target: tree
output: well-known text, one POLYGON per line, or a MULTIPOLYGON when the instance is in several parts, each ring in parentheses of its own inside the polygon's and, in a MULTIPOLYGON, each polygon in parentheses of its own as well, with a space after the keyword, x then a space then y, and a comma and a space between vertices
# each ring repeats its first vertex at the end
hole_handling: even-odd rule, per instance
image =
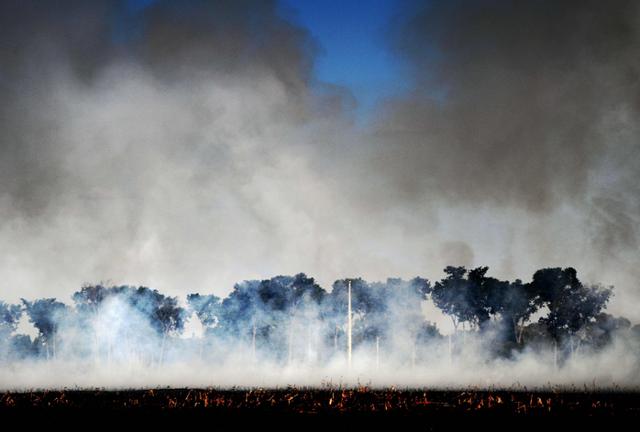
POLYGON ((491 315, 496 313, 498 309, 497 304, 491 304, 491 298, 496 295, 492 292, 497 290, 499 281, 495 279, 486 277, 487 267, 479 267, 468 272, 464 267, 453 267, 449 266, 444 269, 446 277, 435 284, 431 292, 431 297, 435 305, 451 317, 456 331, 460 323, 468 323, 483 330, 491 315))
POLYGON ((246 322, 252 322, 255 324, 259 301, 258 294, 258 287, 261 281, 244 281, 235 284, 232 291, 221 303, 220 318, 220 327, 223 333, 233 337, 237 337, 243 335, 246 328, 246 322))
POLYGON ((218 325, 220 318, 219 318, 221 311, 221 302, 220 298, 212 294, 210 295, 201 295, 197 293, 187 295, 187 303, 189 307, 196 315, 204 327, 208 330, 212 329, 218 325))
POLYGON ((146 287, 138 287, 136 290, 129 287, 120 287, 123 289, 114 289, 115 292, 124 292, 128 301, 133 308, 139 311, 148 318, 152 328, 161 336, 161 345, 160 350, 159 363, 163 364, 167 338, 172 334, 181 331, 184 327, 186 316, 186 311, 178 305, 177 298, 163 295, 156 290, 152 290, 146 287))
POLYGON ((134 311, 137 318, 147 323, 161 338, 159 361, 163 361, 165 351, 166 339, 173 334, 183 330, 187 312, 179 305, 176 297, 165 296, 156 290, 145 287, 134 287, 125 285, 106 287, 99 285, 84 285, 79 292, 74 293, 72 297, 76 305, 79 321, 87 328, 91 328, 107 305, 116 306, 117 314, 107 313, 105 319, 116 319, 112 326, 101 327, 103 336, 100 337, 98 328, 95 328, 94 337, 96 348, 95 353, 99 353, 101 340, 107 342, 106 348, 107 358, 110 358, 114 342, 119 345, 129 346, 131 337, 148 338, 148 336, 141 333, 142 328, 130 329, 125 321, 132 317, 127 316, 134 311))
POLYGON ((8 304, 0 300, 0 339, 1 341, 3 336, 7 336, 16 330, 21 316, 22 316, 22 309, 20 305, 16 305, 8 304))
POLYGON ((294 307, 298 307, 301 305, 308 306, 319 305, 324 299, 326 295, 326 291, 315 282, 314 278, 307 277, 304 273, 300 273, 294 276, 291 282, 292 294, 292 298, 291 302, 294 307))
POLYGON ((539 305, 535 291, 530 284, 524 284, 519 278, 512 282, 506 282, 499 289, 495 290, 496 296, 494 301, 496 310, 502 315, 507 333, 507 340, 512 340, 517 344, 522 344, 523 338, 524 325, 529 319, 538 309, 539 305))
POLYGON ((465 278, 466 270, 464 267, 456 267, 448 266, 443 270, 447 276, 440 281, 436 282, 431 293, 431 297, 435 305, 451 318, 456 332, 461 322, 469 321, 473 318, 467 305, 467 282, 465 278))
POLYGON ((416 335, 416 338, 419 344, 428 344, 435 340, 441 340, 443 337, 436 325, 436 324, 429 321, 423 321, 420 325, 416 335))
POLYGON ((492 315, 494 315, 499 311, 500 307, 499 303, 490 301, 497 296, 495 295, 500 292, 506 283, 486 276, 489 267, 477 267, 469 271, 467 277, 467 304, 472 317, 471 321, 481 330, 484 330, 492 315))
POLYGON ((114 288, 107 288, 100 284, 96 285, 83 285, 80 291, 75 292, 72 296, 77 312, 76 316, 80 323, 84 329, 93 329, 91 336, 95 345, 95 353, 97 354, 100 346, 100 342, 98 334, 93 324, 105 299, 114 293, 114 288))
POLYGON ((385 329, 385 322, 384 313, 387 307, 386 300, 386 285, 377 283, 370 284, 361 278, 355 279, 342 279, 334 282, 333 287, 324 304, 324 316, 330 328, 328 334, 334 338, 334 348, 338 346, 338 340, 346 331, 348 296, 348 282, 351 281, 351 298, 353 322, 352 330, 354 345, 367 341, 368 342, 374 341, 377 337, 382 337, 385 329))
POLYGON ((623 317, 615 317, 606 313, 599 313, 594 320, 585 325, 582 337, 580 343, 584 342, 594 349, 601 349, 611 343, 615 335, 618 334, 629 331, 631 327, 631 322, 627 319, 623 317))
POLYGON ((535 293, 538 305, 548 307, 549 311, 548 315, 540 319, 556 343, 568 337, 573 347, 573 336, 589 323, 595 321, 596 317, 605 307, 612 293, 612 288, 607 288, 597 285, 584 286, 578 278, 576 270, 570 267, 565 269, 557 268, 549 268, 538 270, 533 276, 531 286, 535 293))
POLYGON ((165 296, 156 290, 145 287, 118 286, 106 287, 99 285, 84 285, 80 291, 74 293, 72 297, 79 312, 94 314, 98 312, 106 300, 114 298, 120 299, 147 318, 150 325, 161 335, 177 332, 183 329, 186 316, 186 311, 179 305, 176 297, 165 296))
POLYGON ((279 357, 286 351, 287 358, 291 359, 292 351, 294 325, 300 327, 299 320, 306 325, 313 320, 309 319, 298 320, 298 318, 310 318, 309 314, 316 313, 327 293, 311 278, 307 277, 303 272, 294 276, 277 276, 273 278, 260 281, 245 281, 235 285, 233 291, 223 301, 221 305, 220 322, 220 329, 223 334, 230 337, 245 339, 250 339, 253 351, 260 347, 269 347, 272 353, 279 357))
POLYGON ((81 290, 74 293, 72 296, 78 310, 83 311, 89 311, 95 313, 105 299, 113 290, 106 288, 100 284, 96 285, 86 285, 82 286, 81 290))
MULTIPOLYGON (((399 340, 412 341, 411 359, 415 359, 416 345, 419 339, 417 335, 421 328, 426 323, 422 308, 422 304, 431 289, 429 281, 421 278, 415 278, 409 281, 398 278, 388 278, 385 284, 380 284, 383 295, 382 299, 385 305, 379 313, 372 314, 381 334, 388 339, 393 332, 394 339, 399 340)), ((389 339, 389 343, 395 342, 389 339)))
POLYGON ((60 323, 64 318, 69 308, 63 303, 59 302, 54 298, 38 299, 32 302, 21 299, 30 321, 36 328, 39 332, 39 339, 45 347, 47 358, 51 357, 56 358, 56 338, 59 328, 60 323))
POLYGON ((8 304, 0 300, 0 359, 6 355, 11 350, 12 338, 12 334, 17 328, 22 312, 22 308, 18 305, 8 304))
POLYGON ((157 291, 146 287, 141 287, 135 288, 125 286, 121 287, 112 287, 110 295, 122 295, 131 306, 148 318, 151 325, 159 334, 165 337, 172 333, 178 332, 183 329, 186 316, 186 311, 178 305, 178 301, 176 297, 165 296, 157 291))
POLYGON ((32 341, 30 336, 22 334, 18 334, 11 337, 10 342, 8 353, 9 354, 9 358, 21 360, 34 357, 38 354, 37 345, 32 341))

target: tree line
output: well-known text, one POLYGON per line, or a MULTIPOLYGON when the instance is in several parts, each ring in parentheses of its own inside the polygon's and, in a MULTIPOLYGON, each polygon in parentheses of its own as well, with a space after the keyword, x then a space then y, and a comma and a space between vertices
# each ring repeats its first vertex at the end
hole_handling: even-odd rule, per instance
POLYGON ((336 280, 329 292, 305 274, 239 282, 224 299, 211 294, 192 293, 186 296, 186 303, 147 287, 86 285, 72 295, 73 305, 68 305, 54 298, 31 300, 22 299, 20 304, 0 303, 0 354, 4 360, 31 358, 55 358, 61 343, 71 346, 69 335, 73 333, 75 351, 88 353, 93 349, 110 354, 112 348, 104 348, 107 338, 109 346, 127 343, 134 347, 153 336, 162 360, 167 340, 176 341, 183 335, 186 321, 196 315, 202 326, 207 350, 242 344, 256 354, 267 355, 278 361, 290 361, 304 351, 322 350, 315 355, 317 360, 344 351, 348 292, 350 285, 353 322, 352 336, 354 348, 371 348, 398 351, 397 340, 410 341, 414 351, 444 339, 438 328, 424 316, 422 305, 429 300, 450 318, 456 333, 482 335, 494 356, 508 356, 527 347, 538 349, 552 347, 567 357, 578 349, 598 350, 609 344, 616 334, 623 332, 640 337, 640 327, 621 317, 615 317, 605 312, 613 287, 581 283, 574 268, 546 268, 536 271, 530 282, 500 280, 487 275, 488 267, 469 269, 451 266, 444 269, 445 277, 434 283, 420 277, 409 280, 390 278, 383 282, 368 282, 360 278, 336 280), (36 338, 16 332, 23 313, 38 331, 36 338), (110 315, 105 312, 105 306, 116 302, 119 306, 110 315), (106 330, 98 331, 95 324, 99 317, 105 324, 106 330))

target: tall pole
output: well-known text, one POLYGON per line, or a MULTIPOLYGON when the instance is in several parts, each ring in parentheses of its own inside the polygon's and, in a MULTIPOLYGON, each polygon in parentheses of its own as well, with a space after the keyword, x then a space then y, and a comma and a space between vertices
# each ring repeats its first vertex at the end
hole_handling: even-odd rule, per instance
POLYGON ((348 368, 351 369, 352 359, 352 310, 351 287, 351 282, 349 279, 348 284, 348 309, 347 332, 347 350, 348 368))
POLYGON ((293 340, 293 319, 292 317, 289 325, 288 344, 288 364, 291 365, 293 356, 292 346, 293 340))

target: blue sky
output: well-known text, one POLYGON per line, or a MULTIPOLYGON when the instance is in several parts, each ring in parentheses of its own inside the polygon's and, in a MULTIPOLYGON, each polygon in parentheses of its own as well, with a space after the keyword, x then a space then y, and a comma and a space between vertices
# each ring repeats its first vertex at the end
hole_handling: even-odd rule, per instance
POLYGON ((284 10, 293 10, 293 15, 285 11, 285 16, 306 27, 324 50, 316 60, 316 74, 320 80, 341 85, 351 90, 359 104, 357 114, 360 119, 366 119, 377 102, 388 95, 403 90, 406 85, 399 62, 388 49, 388 45, 385 39, 385 28, 396 10, 397 0, 374 0, 358 1, 336 0, 280 0, 284 10))
MULTIPOLYGON (((284 17, 307 29, 321 47, 321 52, 316 60, 315 71, 317 78, 322 81, 336 84, 350 89, 358 104, 356 115, 361 122, 366 120, 378 101, 392 94, 406 89, 406 83, 400 64, 388 48, 385 31, 390 20, 399 8, 400 2, 395 0, 278 0, 281 12, 284 17)), ((151 4, 155 0, 129 0, 129 12, 135 12, 151 4)))

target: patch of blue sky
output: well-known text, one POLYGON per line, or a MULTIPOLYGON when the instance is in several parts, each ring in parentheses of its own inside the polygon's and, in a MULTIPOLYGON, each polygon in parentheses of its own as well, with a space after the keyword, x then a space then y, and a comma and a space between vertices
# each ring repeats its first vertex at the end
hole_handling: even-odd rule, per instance
MULTIPOLYGON (((308 30, 321 49, 314 63, 314 73, 319 82, 334 84, 345 88, 354 96, 356 103, 356 119, 365 124, 372 116, 378 103, 386 98, 409 90, 408 74, 404 69, 404 63, 392 52, 386 32, 389 28, 389 23, 393 16, 401 10, 402 2, 394 0, 278 0, 279 10, 283 17, 308 30)), ((136 35, 135 22, 134 18, 137 13, 152 4, 156 0, 128 0, 126 8, 117 20, 114 36, 116 40, 125 40, 136 35)))
POLYGON ((366 122, 372 114, 378 102, 388 97, 406 91, 409 86, 402 62, 392 53, 385 33, 398 5, 397 0, 369 0, 365 1, 345 0, 281 0, 281 8, 285 17, 306 28, 320 45, 322 50, 315 63, 316 77, 321 81, 338 85, 346 88, 353 94, 357 102, 356 115, 358 120, 366 122))

